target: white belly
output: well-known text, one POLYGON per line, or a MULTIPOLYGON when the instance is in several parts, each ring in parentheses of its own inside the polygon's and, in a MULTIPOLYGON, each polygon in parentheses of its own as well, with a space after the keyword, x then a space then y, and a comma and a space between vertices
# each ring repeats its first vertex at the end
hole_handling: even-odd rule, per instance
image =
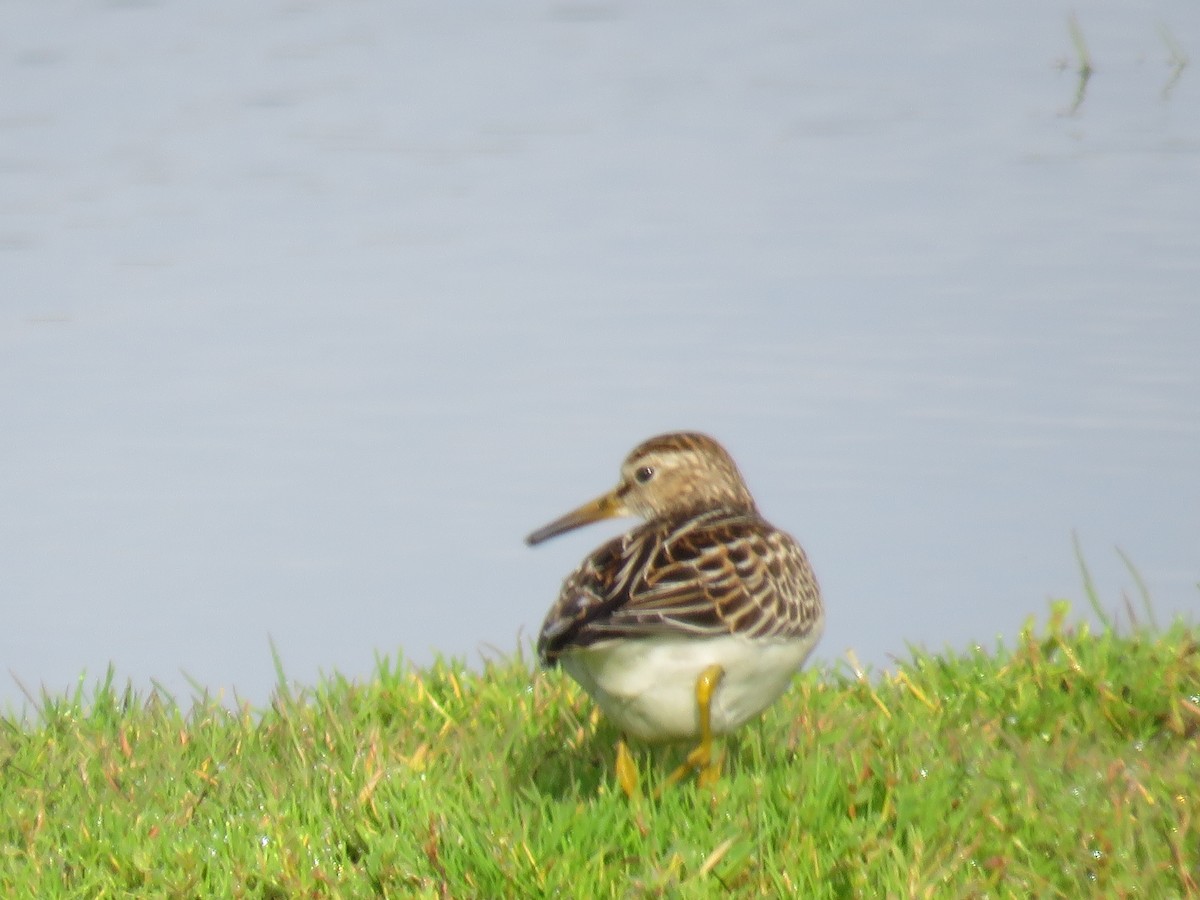
POLYGON ((819 627, 802 640, 780 641, 751 640, 733 635, 710 638, 665 637, 609 641, 574 650, 560 657, 564 669, 588 692, 608 718, 625 734, 654 742, 698 737, 699 720, 695 689, 698 676, 711 665, 719 665, 725 671, 713 697, 711 726, 715 735, 730 732, 763 711, 784 692, 821 635, 819 627))

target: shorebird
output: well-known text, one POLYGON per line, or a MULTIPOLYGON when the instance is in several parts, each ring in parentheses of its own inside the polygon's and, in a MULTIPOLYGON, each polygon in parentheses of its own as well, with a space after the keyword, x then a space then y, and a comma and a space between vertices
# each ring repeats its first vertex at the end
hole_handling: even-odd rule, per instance
MULTIPOLYGON (((793 538, 764 520, 731 456, 717 441, 701 433, 681 432, 654 437, 637 446, 623 461, 618 486, 527 536, 530 546, 600 519, 629 515, 645 521, 594 550, 566 580, 540 631, 536 650, 545 667, 561 664, 624 735, 651 742, 694 740, 699 742, 663 785, 673 784, 695 771, 702 786, 718 780, 722 761, 712 757, 713 736, 729 733, 770 706, 788 687, 823 632, 824 613, 818 585, 804 551, 793 538)), ((631 798, 637 791, 636 769, 622 737, 617 749, 617 777, 631 798)))

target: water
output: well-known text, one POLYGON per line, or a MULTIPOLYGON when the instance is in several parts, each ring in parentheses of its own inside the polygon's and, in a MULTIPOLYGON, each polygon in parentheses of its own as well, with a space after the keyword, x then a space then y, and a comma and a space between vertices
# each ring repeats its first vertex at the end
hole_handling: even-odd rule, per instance
POLYGON ((1169 41, 1200 56, 1200 10, 1180 0, 1143 9, 1099 2, 1078 13, 1096 68, 1080 107, 1066 12, 1037 3, 935 4, 918 15, 877 2, 850 15, 840 6, 577 3, 454 6, 365 0, 355 5, 6 4, 0 10, 0 280, 0 595, 5 613, 0 703, 98 678, 109 664, 140 688, 157 681, 186 701, 194 685, 263 703, 273 686, 272 640, 290 677, 309 684, 323 671, 366 677, 378 652, 415 659, 509 651, 534 634, 565 573, 618 522, 528 549, 522 536, 614 482, 620 458, 643 437, 680 427, 708 430, 731 448, 767 516, 805 543, 826 591, 830 625, 815 658, 887 665, 911 643, 937 650, 1010 639, 1055 596, 1083 600, 1073 530, 1111 607, 1137 588, 1113 546, 1136 562, 1162 619, 1200 609, 1200 71, 1172 71, 1169 41))

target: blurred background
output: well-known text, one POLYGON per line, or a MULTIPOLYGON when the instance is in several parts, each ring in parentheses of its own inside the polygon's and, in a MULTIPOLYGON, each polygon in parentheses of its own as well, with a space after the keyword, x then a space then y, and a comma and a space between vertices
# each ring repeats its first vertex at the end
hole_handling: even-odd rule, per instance
POLYGON ((911 651, 993 647, 1061 596, 1087 611, 1073 533, 1111 610, 1140 593, 1117 548, 1137 566, 1161 622, 1200 610, 1200 66, 1200 8, 1193 1, 1068 4, 1033 2, 895 4, 630 2, 428 3, 16 2, 0 8, 0 706, 97 681, 109 665, 141 690, 157 682, 185 703, 198 689, 264 704, 275 682, 272 641, 290 678, 309 685, 325 672, 368 678, 379 654, 429 663, 438 653, 471 661, 529 645, 566 574, 588 550, 629 523, 606 523, 530 550, 527 532, 614 484, 621 458, 646 436, 680 428, 707 430, 732 450, 768 518, 804 543, 823 584, 830 622, 816 664, 854 655, 877 670, 911 651))

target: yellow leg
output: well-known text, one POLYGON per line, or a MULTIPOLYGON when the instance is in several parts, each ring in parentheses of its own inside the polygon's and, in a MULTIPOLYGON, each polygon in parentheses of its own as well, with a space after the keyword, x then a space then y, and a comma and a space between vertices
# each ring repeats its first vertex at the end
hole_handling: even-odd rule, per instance
POLYGON ((619 784, 628 797, 633 800, 640 796, 639 785, 639 777, 637 767, 623 737, 618 741, 616 756, 616 773, 619 784))
POLYGON ((715 783, 719 778, 723 761, 723 755, 714 760, 712 754, 711 705, 713 695, 724 673, 721 666, 714 664, 703 671, 697 679, 695 689, 700 729, 700 742, 688 755, 683 763, 669 775, 657 793, 661 794, 663 788, 677 783, 693 771, 698 774, 698 784, 703 787, 715 783))

